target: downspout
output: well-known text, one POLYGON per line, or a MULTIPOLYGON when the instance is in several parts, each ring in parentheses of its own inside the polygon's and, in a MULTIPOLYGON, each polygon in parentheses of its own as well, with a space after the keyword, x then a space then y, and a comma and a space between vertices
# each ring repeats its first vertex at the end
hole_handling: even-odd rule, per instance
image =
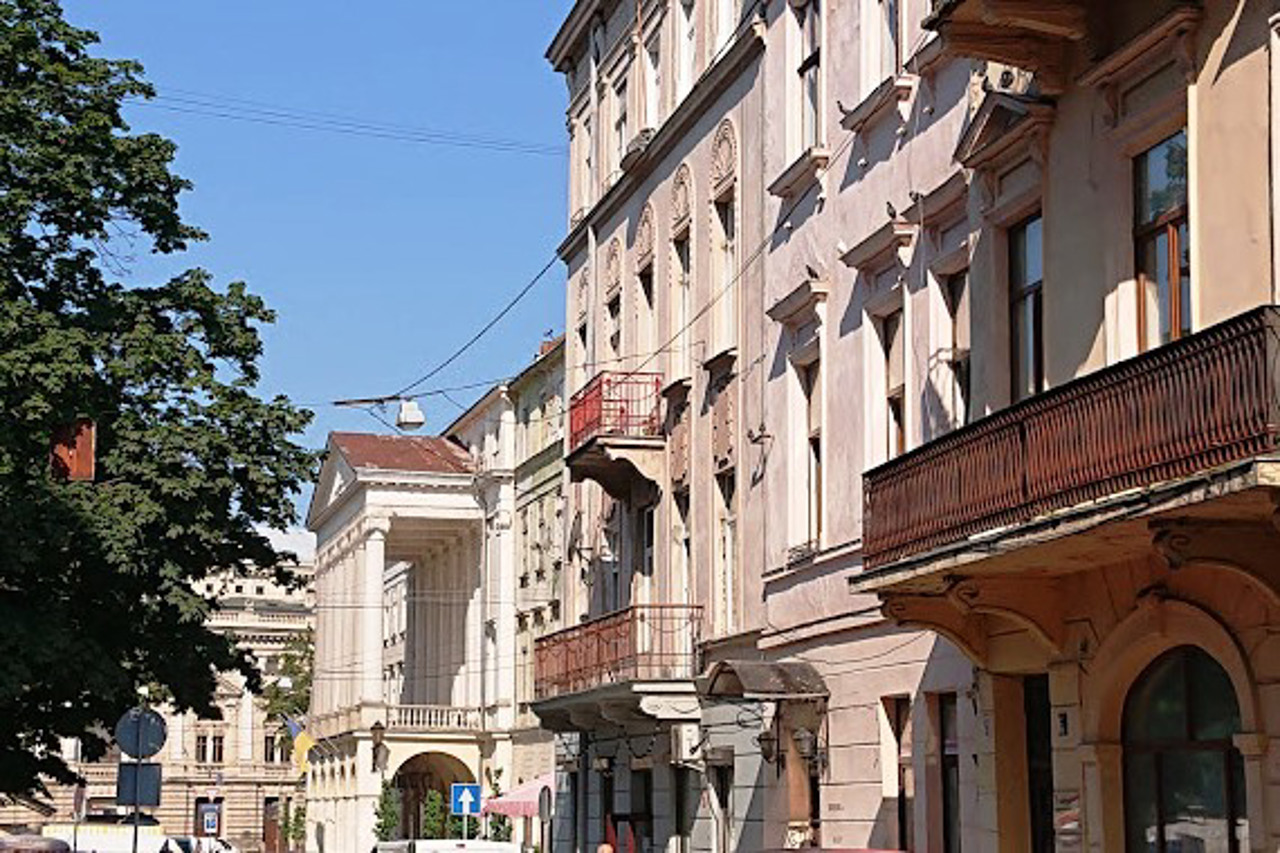
POLYGON ((1268 220, 1271 245, 1270 284, 1270 300, 1273 305, 1280 301, 1280 290, 1277 279, 1280 269, 1280 241, 1277 237, 1276 215, 1280 202, 1280 191, 1277 187, 1277 178, 1280 174, 1280 148, 1277 144, 1280 133, 1280 2, 1273 0, 1271 13, 1268 19, 1269 104, 1268 129, 1270 203, 1268 213, 1268 220))

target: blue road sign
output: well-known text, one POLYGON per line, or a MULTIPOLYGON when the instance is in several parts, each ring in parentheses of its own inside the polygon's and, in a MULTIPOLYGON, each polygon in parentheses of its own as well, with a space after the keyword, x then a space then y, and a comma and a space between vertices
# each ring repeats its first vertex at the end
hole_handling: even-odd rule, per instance
POLYGON ((472 783, 452 783, 451 788, 450 809, 452 815, 480 815, 481 801, 480 785, 472 783))

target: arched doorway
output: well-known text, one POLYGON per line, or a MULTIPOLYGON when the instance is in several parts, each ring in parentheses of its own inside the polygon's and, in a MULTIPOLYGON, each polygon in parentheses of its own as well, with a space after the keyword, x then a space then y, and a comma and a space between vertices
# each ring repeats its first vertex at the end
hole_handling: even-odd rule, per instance
POLYGON ((444 809, 448 809, 450 786, 457 782, 475 782, 474 775, 464 763, 454 756, 439 752, 425 752, 416 755, 404 762, 394 775, 395 784, 401 793, 402 812, 401 817, 402 830, 406 838, 423 838, 424 808, 430 791, 437 791, 443 796, 444 809))
POLYGON ((1190 851, 1198 853, 1231 853, 1248 848, 1243 763, 1231 739, 1241 730, 1240 713, 1233 684, 1225 669, 1204 651, 1190 645, 1173 648, 1150 663, 1134 682, 1127 695, 1123 712, 1124 802, 1127 853, 1190 851))

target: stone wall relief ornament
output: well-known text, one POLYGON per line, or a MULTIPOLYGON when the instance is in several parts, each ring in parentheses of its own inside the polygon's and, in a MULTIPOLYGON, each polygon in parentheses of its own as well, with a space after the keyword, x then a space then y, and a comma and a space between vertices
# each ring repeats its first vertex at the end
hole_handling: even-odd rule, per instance
POLYGON ((641 214, 636 233, 635 246, 638 258, 642 267, 652 259, 654 248, 654 230, 652 205, 646 204, 641 214))
POLYGON ((605 273, 606 293, 611 294, 619 289, 621 282, 621 244, 619 239, 615 237, 610 243, 606 252, 605 267, 605 273))
POLYGON ((672 187, 672 219, 677 224, 684 224, 689 218, 691 194, 691 174, 687 164, 682 164, 676 171, 672 187))
POLYGON ((734 179, 736 172, 737 153, 736 142, 736 136, 732 122, 726 118, 721 122, 716 131, 713 143, 712 171, 713 185, 717 192, 734 179))

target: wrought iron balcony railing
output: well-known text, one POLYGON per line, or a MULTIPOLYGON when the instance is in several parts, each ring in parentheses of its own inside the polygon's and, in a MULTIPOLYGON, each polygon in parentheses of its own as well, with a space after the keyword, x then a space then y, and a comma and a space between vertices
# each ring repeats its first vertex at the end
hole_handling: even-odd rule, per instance
POLYGON ((1280 442, 1280 309, 1266 305, 1191 336, 1088 375, 975 422, 864 474, 864 561, 869 569, 963 540, 982 531, 1024 523, 1040 515, 1124 491, 1182 478, 1214 467, 1273 451, 1280 442))
POLYGON ((535 700, 544 700, 618 683, 690 679, 698 675, 697 650, 700 637, 701 607, 686 605, 637 605, 538 638, 535 643, 535 700))
POLYGON ((575 450, 590 439, 598 436, 655 437, 662 433, 660 394, 662 380, 659 374, 649 373, 611 372, 607 371, 598 374, 571 398, 569 452, 575 450))

